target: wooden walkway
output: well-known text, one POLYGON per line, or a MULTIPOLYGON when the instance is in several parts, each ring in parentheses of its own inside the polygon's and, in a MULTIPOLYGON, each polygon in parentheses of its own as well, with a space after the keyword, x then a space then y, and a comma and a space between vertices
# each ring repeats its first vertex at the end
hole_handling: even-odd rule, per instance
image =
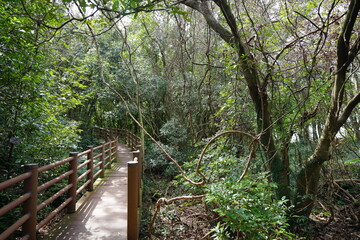
POLYGON ((87 192, 83 199, 77 203, 77 213, 66 215, 62 221, 53 228, 49 234, 41 239, 47 240, 127 240, 127 162, 132 160, 132 154, 125 145, 119 143, 118 150, 118 161, 111 172, 107 174, 105 178, 99 182, 93 192, 87 192))

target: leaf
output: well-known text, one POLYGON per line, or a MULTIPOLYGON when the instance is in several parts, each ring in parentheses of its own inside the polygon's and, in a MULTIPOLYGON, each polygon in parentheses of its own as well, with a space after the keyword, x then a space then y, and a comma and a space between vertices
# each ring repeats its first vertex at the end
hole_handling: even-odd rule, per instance
POLYGON ((87 4, 85 0, 80 0, 79 3, 82 9, 82 10, 86 10, 87 4))
POLYGON ((353 164, 359 162, 360 162, 360 158, 356 158, 358 159, 353 159, 345 161, 345 164, 348 165, 353 164))
POLYGON ((119 8, 120 2, 119 0, 116 1, 115 0, 112 6, 112 10, 117 10, 119 8))
POLYGON ((134 19, 136 19, 138 16, 139 12, 136 12, 134 15, 134 19))

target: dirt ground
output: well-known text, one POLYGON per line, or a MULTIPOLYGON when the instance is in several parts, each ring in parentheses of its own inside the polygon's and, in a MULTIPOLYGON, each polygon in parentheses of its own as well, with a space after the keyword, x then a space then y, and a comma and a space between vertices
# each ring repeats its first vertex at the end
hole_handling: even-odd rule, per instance
POLYGON ((310 225, 313 229, 313 235, 311 239, 338 240, 360 240, 360 206, 347 205, 342 207, 331 216, 324 217, 320 214, 312 216, 313 220, 310 225))
MULTIPOLYGON (((186 239, 212 239, 210 230, 215 225, 217 220, 213 215, 209 215, 209 213, 201 203, 196 204, 186 203, 183 202, 163 207, 157 217, 152 233, 153 239, 171 240, 186 239)), ((359 220, 360 210, 360 206, 355 208, 353 205, 347 205, 342 207, 331 216, 319 211, 311 216, 311 220, 307 226, 297 233, 299 239, 320 240, 360 240, 360 224, 359 220)), ((148 238, 144 235, 142 239, 146 239, 148 238)))

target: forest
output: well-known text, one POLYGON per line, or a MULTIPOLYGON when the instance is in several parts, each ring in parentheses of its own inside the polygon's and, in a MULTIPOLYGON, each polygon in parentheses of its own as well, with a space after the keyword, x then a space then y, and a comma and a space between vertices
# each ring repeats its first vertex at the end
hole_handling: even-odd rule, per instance
MULTIPOLYGON (((0 182, 23 172, 22 166, 27 163, 49 164, 68 156, 69 152, 84 149, 95 141, 89 131, 95 127, 128 129, 138 134, 144 147, 144 185, 140 239, 360 239, 360 0, 74 0, 0 0, 0 182)), ((17 189, 0 192, 0 205, 4 206, 17 189)), ((0 217, 0 229, 4 228, 7 219, 0 217)))

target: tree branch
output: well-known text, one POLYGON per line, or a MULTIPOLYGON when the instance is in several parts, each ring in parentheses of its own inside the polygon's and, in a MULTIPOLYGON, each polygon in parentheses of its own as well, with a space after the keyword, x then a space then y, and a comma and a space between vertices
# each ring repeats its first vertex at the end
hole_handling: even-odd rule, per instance
POLYGON ((360 9, 360 1, 356 0, 351 0, 348 12, 347 12, 345 21, 342 29, 338 39, 337 50, 338 59, 339 59, 337 67, 338 72, 341 71, 346 71, 346 69, 351 63, 348 58, 349 57, 350 41, 352 34, 353 29, 360 9))
POLYGON ((343 125, 346 121, 355 107, 360 103, 360 91, 357 95, 350 100, 344 109, 343 113, 342 114, 338 119, 337 123, 339 127, 343 125))
POLYGON ((59 26, 52 26, 45 23, 44 20, 40 20, 33 17, 27 9, 25 4, 24 1, 21 1, 23 8, 25 12, 30 19, 38 24, 50 29, 55 30, 59 30, 61 29, 68 24, 74 21, 76 21, 80 22, 92 17, 99 11, 97 10, 96 10, 92 13, 89 15, 82 18, 79 18, 73 17, 60 24, 59 26))
POLYGON ((221 38, 227 42, 227 43, 232 44, 234 43, 234 38, 233 34, 220 24, 217 20, 213 15, 209 7, 209 5, 207 1, 187 0, 186 0, 181 3, 201 13, 204 17, 209 26, 216 32, 220 35, 221 38))
POLYGON ((239 38, 237 24, 236 25, 236 20, 233 14, 229 5, 226 1, 222 0, 214 0, 214 1, 220 8, 226 20, 226 21, 230 28, 232 32, 233 36, 234 36, 237 38, 239 38))

